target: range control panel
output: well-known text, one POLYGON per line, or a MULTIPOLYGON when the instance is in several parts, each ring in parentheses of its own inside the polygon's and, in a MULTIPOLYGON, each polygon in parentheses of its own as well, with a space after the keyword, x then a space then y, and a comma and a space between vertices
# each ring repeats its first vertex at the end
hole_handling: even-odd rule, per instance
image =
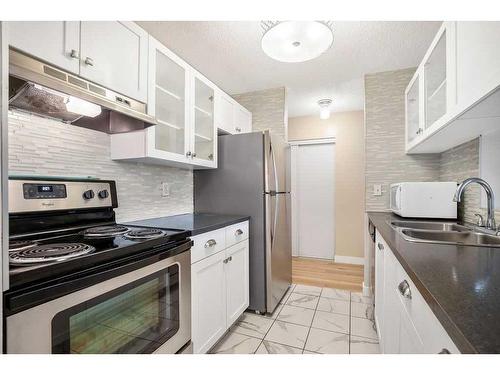
POLYGON ((36 180, 9 179, 9 213, 15 213, 57 210, 116 207, 116 187, 113 181, 86 180, 81 181, 47 180, 48 181, 36 180))
POLYGON ((60 198, 67 198, 66 185, 62 184, 43 184, 25 183, 23 186, 24 199, 37 199, 60 198))

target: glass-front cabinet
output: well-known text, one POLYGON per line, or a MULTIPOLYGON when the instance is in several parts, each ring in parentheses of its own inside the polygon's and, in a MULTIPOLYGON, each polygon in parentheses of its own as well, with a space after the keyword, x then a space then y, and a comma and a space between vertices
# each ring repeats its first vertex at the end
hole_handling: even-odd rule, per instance
POLYGON ((456 105, 456 27, 456 23, 451 21, 445 21, 440 28, 413 77, 410 81, 405 92, 406 110, 406 151, 411 152, 426 139, 437 131, 450 120, 451 115, 456 105))
POLYGON ((214 119, 214 99, 215 93, 214 86, 203 77, 195 72, 192 76, 193 94, 193 141, 192 152, 193 159, 198 160, 199 163, 206 163, 208 167, 214 162, 216 157, 215 152, 215 142, 217 134, 214 119))
POLYGON ((414 141, 422 132, 421 123, 421 118, 420 114, 421 110, 420 103, 420 84, 421 76, 417 72, 410 83, 406 91, 405 97, 406 115, 407 142, 410 143, 414 141))
POLYGON ((217 164, 216 156, 217 144, 216 140, 217 130, 214 120, 214 95, 216 86, 158 41, 150 36, 149 41, 148 114, 155 118, 156 124, 138 132, 115 134, 111 135, 111 156, 113 160, 127 160, 142 161, 157 164, 162 164, 191 169, 216 168, 217 164))
POLYGON ((447 94, 446 90, 447 86, 446 46, 446 28, 437 41, 424 65, 425 102, 425 129, 431 126, 445 114, 447 109, 447 94))

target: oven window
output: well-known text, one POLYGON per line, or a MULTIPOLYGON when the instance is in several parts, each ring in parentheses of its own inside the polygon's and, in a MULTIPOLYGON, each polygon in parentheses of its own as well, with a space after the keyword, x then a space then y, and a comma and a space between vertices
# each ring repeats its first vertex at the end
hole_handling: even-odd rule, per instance
POLYGON ((175 264, 166 269, 111 291, 58 313, 52 321, 52 353, 151 353, 163 344, 179 330, 179 266, 175 264))

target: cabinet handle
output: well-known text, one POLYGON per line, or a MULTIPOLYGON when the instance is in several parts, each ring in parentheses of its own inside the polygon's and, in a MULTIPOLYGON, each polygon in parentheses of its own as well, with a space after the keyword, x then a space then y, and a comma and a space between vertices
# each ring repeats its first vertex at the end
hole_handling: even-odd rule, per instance
POLYGON ((186 152, 186 157, 191 157, 192 154, 191 151, 187 151, 189 152, 186 152))
POLYGON ((237 133, 241 132, 241 128, 240 127, 237 127, 235 128, 236 132, 239 132, 237 133))
POLYGON ((211 239, 207 241, 204 246, 205 248, 209 248, 214 246, 218 243, 213 239, 211 239))
POLYGON ((238 229, 235 231, 235 235, 238 236, 242 235, 243 233, 244 232, 240 229, 238 229))
POLYGON ((378 246, 377 244, 379 250, 384 250, 384 248, 383 244, 379 243, 378 242, 378 246))
POLYGON ((72 49, 70 53, 70 57, 75 59, 79 59, 79 54, 77 50, 73 49, 72 49))
POLYGON ((90 66, 94 66, 94 63, 92 58, 88 57, 86 57, 84 63, 85 61, 85 64, 90 66))
POLYGON ((444 348, 437 354, 451 354, 449 350, 445 348, 444 348))
POLYGON ((229 257, 223 260, 223 263, 227 264, 228 262, 232 261, 232 256, 229 257))
POLYGON ((398 286, 398 289, 401 295, 406 298, 409 299, 411 299, 412 298, 411 293, 411 291, 409 283, 408 284, 407 280, 403 280, 398 286))

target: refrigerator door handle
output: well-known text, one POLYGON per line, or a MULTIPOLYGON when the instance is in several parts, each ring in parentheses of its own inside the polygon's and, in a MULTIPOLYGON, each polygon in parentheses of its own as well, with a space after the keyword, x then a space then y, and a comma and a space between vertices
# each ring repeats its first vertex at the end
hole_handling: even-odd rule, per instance
POLYGON ((274 150, 272 143, 271 141, 270 143, 270 155, 272 159, 273 164, 273 168, 275 185, 275 191, 278 192, 280 191, 279 186, 278 176, 277 171, 276 160, 274 150))
POLYGON ((271 252, 273 251, 275 234, 276 232, 277 223, 279 204, 279 194, 276 194, 275 197, 275 207, 274 211, 273 230, 271 236, 271 252))

